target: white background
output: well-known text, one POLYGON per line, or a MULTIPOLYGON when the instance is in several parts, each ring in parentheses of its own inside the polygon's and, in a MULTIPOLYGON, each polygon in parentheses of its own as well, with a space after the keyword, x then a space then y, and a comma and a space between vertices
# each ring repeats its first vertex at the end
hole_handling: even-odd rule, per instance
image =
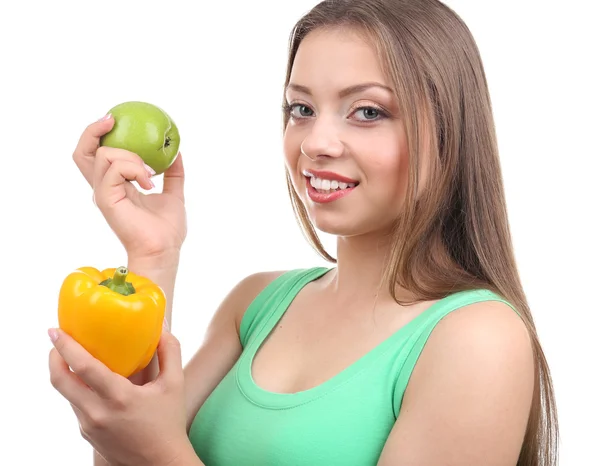
MULTIPOLYGON (((281 146, 281 93, 285 70, 288 35, 295 21, 317 2, 313 0, 208 2, 208 7, 192 1, 2 2, 1 15, 0 127, 2 131, 0 199, 1 212, 0 309, 2 313, 0 411, 2 464, 91 465, 91 448, 81 437, 70 405, 50 386, 46 361, 51 346, 45 330, 56 325, 56 294, 64 277, 77 266, 114 267, 126 262, 124 251, 92 202, 91 191, 70 158, 82 130, 114 105, 127 100, 145 100, 161 106, 177 121, 182 137, 181 149, 186 165, 189 232, 180 267, 174 307, 173 331, 180 340, 186 362, 201 343, 208 319, 231 287, 250 272, 326 265, 307 244, 297 226, 286 193, 281 146)), ((472 30, 483 57, 493 101, 511 223, 520 272, 554 378, 561 426, 561 465, 599 464, 596 448, 600 432, 597 387, 592 381, 598 367, 599 283, 598 225, 599 115, 598 33, 597 1, 504 1, 448 0, 472 30)), ((324 237, 333 254, 331 238, 324 237)))

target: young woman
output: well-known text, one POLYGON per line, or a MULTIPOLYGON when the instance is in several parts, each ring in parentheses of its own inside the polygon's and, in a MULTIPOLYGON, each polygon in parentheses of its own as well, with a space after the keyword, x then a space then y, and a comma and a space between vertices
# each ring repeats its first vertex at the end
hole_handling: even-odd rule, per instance
MULTIPOLYGON (((95 464, 136 465, 282 466, 287 465, 469 466, 556 465, 557 425, 551 378, 517 272, 511 243, 489 95, 478 49, 467 27, 453 11, 436 0, 345 0, 322 2, 300 20, 292 32, 284 101, 284 149, 290 198, 304 232, 315 249, 336 267, 259 272, 244 279, 229 293, 213 317, 202 345, 183 370, 177 339, 165 329, 155 359, 147 369, 128 380, 110 372, 63 332, 51 329, 50 373, 53 385, 72 403, 84 436, 95 449, 95 464), (337 235, 336 260, 323 249, 315 230, 337 235)), ((165 175, 162 194, 141 195, 128 180, 150 189, 152 177, 137 154, 98 146, 99 137, 111 130, 114 121, 108 116, 86 128, 73 155, 76 163, 94 190, 95 202, 127 250, 130 269, 161 284, 171 304, 180 249, 186 235, 181 154, 165 175)))

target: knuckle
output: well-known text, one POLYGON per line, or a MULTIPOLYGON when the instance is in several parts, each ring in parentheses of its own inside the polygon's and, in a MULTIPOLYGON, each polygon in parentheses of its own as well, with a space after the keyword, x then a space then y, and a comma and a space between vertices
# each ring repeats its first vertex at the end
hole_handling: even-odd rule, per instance
POLYGON ((104 159, 108 159, 110 151, 111 148, 106 146, 99 146, 96 150, 96 157, 102 158, 104 159))
POLYGON ((74 373, 75 373, 79 376, 84 378, 88 375, 89 375, 90 370, 90 366, 88 362, 86 361, 79 361, 81 362, 73 363, 71 366, 72 369, 74 373))
POLYGON ((122 411, 126 409, 131 403, 132 399, 128 392, 123 391, 119 391, 121 392, 115 394, 112 398, 112 404, 114 409, 118 411, 122 411))
POLYGON ((102 181, 105 190, 114 187, 114 185, 119 183, 122 178, 128 179, 125 173, 125 167, 122 162, 118 161, 113 161, 106 171, 104 177, 102 181))
POLYGON ((178 351, 181 350, 181 344, 178 338, 171 333, 170 336, 170 344, 172 345, 173 349, 178 351))
POLYGON ((53 387, 58 390, 60 390, 59 389, 61 385, 62 377, 56 373, 55 372, 51 372, 50 375, 50 382, 53 387))
POLYGON ((172 338, 168 343, 173 353, 181 354, 181 343, 176 338, 172 337, 172 338))
POLYGON ((54 343, 54 348, 58 354, 62 356, 63 352, 65 348, 65 343, 64 339, 60 338, 54 343))
POLYGON ((111 166, 109 167, 108 171, 117 172, 122 172, 126 166, 127 168, 127 166, 131 163, 126 160, 122 159, 116 159, 111 162, 111 166))
POLYGON ((80 424, 84 432, 88 433, 96 431, 101 430, 107 427, 108 423, 108 417, 103 409, 96 409, 89 412, 88 413, 85 420, 80 424))
POLYGON ((85 440, 89 442, 90 441, 90 437, 86 431, 85 430, 81 423, 79 423, 79 430, 81 435, 85 440))
POLYGON ((98 208, 102 211, 106 208, 106 204, 104 201, 104 196, 103 196, 99 193, 97 189, 95 189, 93 195, 93 201, 97 208, 98 208))
POLYGON ((108 167, 105 174, 105 178, 109 173, 119 173, 123 170, 124 162, 123 160, 117 159, 110 159, 109 162, 110 165, 108 167))

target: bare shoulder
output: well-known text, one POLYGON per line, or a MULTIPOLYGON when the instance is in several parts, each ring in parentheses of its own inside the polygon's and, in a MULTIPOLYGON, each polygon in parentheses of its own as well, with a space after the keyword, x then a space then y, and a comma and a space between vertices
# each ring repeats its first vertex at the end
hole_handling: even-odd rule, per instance
POLYGON ((482 356, 486 358, 521 357, 525 359, 531 358, 532 352, 530 336, 527 328, 521 317, 508 305, 499 301, 485 301, 467 305, 452 312, 441 320, 432 333, 429 346, 441 348, 450 345, 456 350, 468 346, 479 351, 482 356), (497 350, 502 350, 501 354, 497 355, 497 350))
POLYGON ((239 335, 240 324, 247 308, 258 295, 272 282, 288 271, 279 269, 278 271, 263 271, 253 273, 240 280, 230 292, 227 298, 236 302, 231 308, 236 329, 239 335))
POLYGON ((522 392, 527 397, 533 382, 534 361, 531 338, 527 328, 521 317, 508 305, 499 301, 485 301, 464 306, 450 313, 441 320, 432 332, 418 364, 422 366, 421 370, 432 370, 442 375, 438 378, 430 378, 426 380, 417 373, 414 385, 423 384, 447 383, 446 377, 462 375, 460 382, 463 386, 470 383, 480 389, 484 383, 493 384, 504 389, 522 392))
POLYGON ((487 464, 501 465, 516 464, 528 420, 534 388, 534 354, 528 329, 521 318, 510 306, 498 301, 486 301, 467 305, 448 314, 434 328, 415 366, 405 393, 399 417, 386 445, 380 465, 396 464, 401 452, 407 464, 444 464, 461 466, 487 464), (434 450, 427 445, 437 445, 434 450))

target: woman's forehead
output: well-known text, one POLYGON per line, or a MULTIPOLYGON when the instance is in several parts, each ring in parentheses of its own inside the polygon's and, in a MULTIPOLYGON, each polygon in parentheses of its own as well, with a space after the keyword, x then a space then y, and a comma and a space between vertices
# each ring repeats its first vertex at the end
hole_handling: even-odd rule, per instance
POLYGON ((327 87, 337 91, 361 83, 378 83, 384 86, 392 87, 388 81, 376 50, 364 36, 350 29, 341 29, 337 28, 332 30, 327 29, 314 31, 308 34, 301 42, 293 63, 290 81, 295 84, 310 88, 317 86, 327 87))

